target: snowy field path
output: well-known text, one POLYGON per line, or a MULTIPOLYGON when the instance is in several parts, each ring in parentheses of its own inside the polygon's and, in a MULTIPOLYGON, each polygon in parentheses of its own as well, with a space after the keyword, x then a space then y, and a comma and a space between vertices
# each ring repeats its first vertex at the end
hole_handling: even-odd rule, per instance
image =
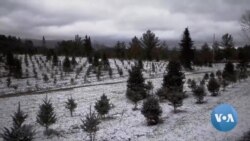
MULTIPOLYGON (((66 137, 60 137, 46 138, 43 134, 44 129, 36 123, 36 114, 41 103, 45 95, 29 95, 16 97, 2 98, 0 100, 0 131, 4 127, 11 127, 11 116, 16 110, 19 101, 21 102, 22 110, 30 115, 29 116, 26 123, 33 125, 37 133, 35 140, 40 141, 44 140, 57 141, 78 141, 87 140, 87 134, 80 129, 81 120, 87 111, 90 105, 94 105, 95 101, 104 93, 110 98, 110 102, 114 104, 114 107, 109 114, 114 118, 103 121, 100 125, 100 129, 97 133, 97 139, 102 141, 103 140, 125 141, 129 140, 136 141, 144 141, 148 140, 153 141, 173 141, 192 140, 205 141, 203 140, 212 141, 216 140, 221 141, 233 141, 242 136, 244 132, 248 131, 250 127, 250 102, 250 79, 246 80, 246 81, 234 84, 234 86, 230 86, 225 92, 221 92, 221 96, 215 97, 208 96, 204 99, 208 102, 201 105, 195 104, 195 100, 192 95, 185 99, 183 106, 179 108, 182 112, 175 114, 172 112, 173 108, 166 102, 160 103, 163 111, 162 118, 164 121, 161 125, 147 127, 144 116, 138 111, 132 111, 133 104, 128 101, 125 96, 126 86, 126 82, 109 85, 101 85, 93 87, 82 87, 71 89, 67 91, 56 91, 48 95, 52 102, 55 108, 58 120, 56 124, 50 127, 60 132, 66 137), (228 103, 234 106, 238 113, 239 118, 239 122, 236 128, 230 132, 224 133, 218 131, 212 127, 210 120, 210 114, 212 109, 220 103, 228 103), (64 106, 67 99, 71 94, 78 104, 74 117, 70 117, 69 113, 64 106)), ((151 79, 154 85, 154 90, 160 87, 162 82, 162 78, 151 79)), ((185 77, 190 78, 200 79, 204 74, 197 74, 193 75, 188 75, 185 77)), ((139 109, 143 103, 139 102, 139 109)))

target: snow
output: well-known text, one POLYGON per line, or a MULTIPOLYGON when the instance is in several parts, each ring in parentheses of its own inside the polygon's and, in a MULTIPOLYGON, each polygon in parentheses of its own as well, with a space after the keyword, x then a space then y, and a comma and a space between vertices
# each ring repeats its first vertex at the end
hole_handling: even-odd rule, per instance
MULTIPOLYGON (((179 108, 181 112, 177 113, 173 113, 173 107, 166 101, 160 103, 163 111, 161 118, 164 122, 154 126, 147 126, 145 119, 140 110, 134 111, 132 109, 134 105, 126 98, 125 94, 126 90, 127 71, 119 61, 118 65, 124 70, 124 76, 120 78, 118 73, 113 79, 106 78, 101 81, 91 80, 89 84, 84 83, 71 86, 62 86, 66 88, 71 87, 71 89, 66 89, 55 91, 49 91, 45 93, 41 93, 35 92, 31 95, 23 95, 16 97, 10 97, 0 98, 0 131, 4 127, 10 127, 12 124, 11 116, 16 110, 19 101, 20 101, 22 110, 29 115, 25 123, 33 125, 37 133, 34 140, 41 141, 77 141, 88 140, 87 134, 80 128, 81 120, 88 111, 90 105, 93 107, 95 103, 104 92, 107 95, 114 107, 109 114, 110 118, 103 120, 99 126, 100 129, 97 133, 97 140, 122 141, 133 140, 140 141, 163 141, 167 140, 174 141, 181 141, 188 140, 201 141, 206 140, 210 141, 219 140, 235 141, 242 136, 244 132, 248 131, 250 127, 250 95, 250 79, 230 85, 226 91, 221 91, 221 95, 217 97, 213 97, 209 95, 204 98, 208 103, 200 104, 195 104, 195 99, 185 86, 185 89, 189 97, 184 100, 183 106, 179 108), (239 122, 235 129, 227 133, 217 131, 212 125, 210 121, 210 116, 212 109, 221 103, 227 103, 233 105, 238 112, 239 122), (53 104, 58 120, 55 124, 49 127, 60 132, 65 137, 58 137, 48 138, 43 135, 44 128, 39 125, 36 121, 36 116, 39 106, 46 94, 53 104), (69 111, 65 110, 65 102, 71 95, 78 104, 76 110, 71 118, 69 111)), ((187 80, 189 78, 199 80, 203 77, 204 72, 222 70, 223 65, 219 64, 212 68, 206 67, 196 68, 196 72, 185 72, 187 80)), ((166 64, 162 64, 162 70, 157 71, 153 76, 144 71, 144 76, 153 83, 155 92, 161 86, 166 64)), ((144 66, 145 70, 149 70, 150 65, 144 66)), ((111 66, 115 69, 113 61, 111 59, 111 66)), ((142 100, 138 105, 140 109, 142 105, 142 100)), ((130 67, 125 60, 125 66, 130 67)), ((58 86, 58 89, 63 88, 58 86)))

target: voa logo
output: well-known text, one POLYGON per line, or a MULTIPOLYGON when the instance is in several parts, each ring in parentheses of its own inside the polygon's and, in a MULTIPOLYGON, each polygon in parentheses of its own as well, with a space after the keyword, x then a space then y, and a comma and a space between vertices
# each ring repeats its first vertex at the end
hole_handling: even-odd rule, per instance
POLYGON ((238 122, 238 118, 236 110, 230 105, 228 104, 221 104, 214 108, 211 114, 211 121, 213 125, 217 130, 225 132, 232 130, 237 124, 238 122))

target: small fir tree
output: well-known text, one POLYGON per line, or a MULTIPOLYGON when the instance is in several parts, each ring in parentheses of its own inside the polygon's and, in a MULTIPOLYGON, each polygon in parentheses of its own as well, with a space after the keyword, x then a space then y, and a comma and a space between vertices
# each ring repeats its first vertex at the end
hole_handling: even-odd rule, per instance
POLYGON ((71 70, 71 63, 68 56, 66 56, 63 62, 63 70, 66 72, 70 72, 71 70))
POLYGON ((208 91, 212 93, 212 96, 217 96, 220 88, 220 85, 218 81, 214 78, 210 78, 210 79, 207 86, 208 90, 208 91))
POLYGON ((158 99, 152 96, 148 97, 143 103, 143 104, 141 112, 145 117, 147 120, 148 125, 154 125, 158 124, 160 115, 162 114, 162 110, 159 103, 158 99))
POLYGON ((45 131, 47 132, 50 125, 54 124, 57 120, 56 115, 54 111, 54 108, 51 102, 48 98, 47 95, 43 100, 43 104, 39 106, 39 110, 36 118, 37 123, 38 123, 42 126, 44 126, 46 130, 45 131))
POLYGON ((89 112, 85 117, 86 118, 82 120, 82 123, 81 128, 86 132, 89 134, 90 141, 95 141, 96 132, 99 130, 98 126, 100 122, 99 118, 97 117, 96 113, 91 111, 91 106, 89 112))
POLYGON ((109 100, 105 94, 103 94, 100 99, 101 100, 98 100, 95 104, 95 108, 98 113, 101 117, 102 119, 107 113, 108 115, 109 110, 111 109, 111 105, 109 101, 109 100))
POLYGON ((236 72, 234 66, 232 62, 228 62, 227 64, 226 62, 222 75, 223 79, 227 80, 229 82, 236 82, 237 80, 236 76, 236 72))
POLYGON ((197 100, 198 105, 199 104, 203 103, 204 98, 206 95, 205 89, 203 85, 200 85, 193 90, 193 94, 197 100))
POLYGON ((71 98, 73 97, 69 98, 65 104, 65 108, 69 110, 70 112, 71 118, 73 115, 73 113, 77 107, 77 104, 73 98, 71 98))
POLYGON ((7 87, 11 87, 10 86, 12 82, 10 77, 8 77, 7 80, 7 87))
POLYGON ((185 97, 183 93, 182 92, 174 91, 176 92, 171 92, 168 97, 168 99, 171 103, 171 104, 174 108, 174 113, 177 113, 177 108, 182 106, 183 104, 183 100, 185 97))
POLYGON ((18 105, 17 113, 16 111, 12 117, 13 125, 14 126, 9 129, 5 127, 4 127, 3 131, 0 135, 3 139, 5 141, 32 141, 34 139, 35 131, 34 131, 32 126, 24 124, 23 124, 26 119, 29 116, 26 114, 21 110, 20 103, 18 105))

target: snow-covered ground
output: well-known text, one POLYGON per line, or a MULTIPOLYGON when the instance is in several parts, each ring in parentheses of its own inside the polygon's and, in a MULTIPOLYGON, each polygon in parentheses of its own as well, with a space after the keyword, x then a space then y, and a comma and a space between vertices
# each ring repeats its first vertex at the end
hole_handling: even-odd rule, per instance
MULTIPOLYGON (((77 141, 88 140, 87 134, 81 130, 80 125, 82 124, 81 120, 88 111, 90 104, 93 108, 95 102, 104 93, 106 94, 115 107, 111 110, 109 114, 113 118, 102 121, 99 127, 100 129, 97 133, 97 140, 118 141, 125 141, 129 140, 136 141, 144 141, 148 140, 153 141, 164 141, 168 140, 173 141, 186 140, 191 141, 195 140, 202 141, 206 140, 210 141, 218 140, 233 141, 242 136, 244 132, 248 131, 250 127, 250 103, 249 105, 250 97, 250 79, 247 79, 246 81, 234 84, 228 87, 226 91, 222 91, 220 96, 216 97, 212 97, 208 94, 204 99, 208 102, 204 104, 195 104, 195 100, 190 92, 188 92, 189 96, 184 102, 183 106, 179 108, 182 112, 175 114, 172 112, 173 108, 168 102, 164 102, 160 103, 163 111, 162 115, 163 123, 155 126, 147 126, 144 116, 141 114, 140 110, 136 111, 132 111, 133 104, 127 100, 125 95, 127 75, 123 77, 104 81, 102 85, 95 85, 75 88, 62 91, 58 91, 48 92, 47 95, 51 100, 55 109, 58 121, 50 127, 60 132, 65 137, 58 137, 48 138, 43 135, 44 128, 39 125, 36 121, 36 116, 40 104, 45 96, 45 94, 37 94, 14 97, 0 98, 0 130, 4 127, 10 127, 12 121, 11 116, 16 110, 19 100, 23 111, 30 115, 25 123, 33 125, 37 132, 35 140, 42 141, 42 140, 65 141, 77 141), (212 125, 210 121, 210 116, 212 109, 220 103, 228 103, 234 106, 238 112, 239 122, 236 128, 227 133, 223 133, 216 130, 212 125), (76 99, 78 106, 72 118, 69 113, 65 108, 65 101, 71 96, 76 99), (107 82, 114 82, 119 80, 119 83, 109 84, 104 84, 107 82)), ((196 71, 197 73, 186 72, 186 79, 193 78, 200 81, 204 74, 199 72, 222 70, 222 65, 218 65, 213 68, 202 68, 196 71)), ((151 77, 145 73, 146 77, 150 79, 153 83, 155 92, 161 85, 162 83, 163 72, 151 77)), ((139 103, 139 108, 141 108, 142 102, 139 103)), ((188 91, 190 89, 184 88, 188 91)))

